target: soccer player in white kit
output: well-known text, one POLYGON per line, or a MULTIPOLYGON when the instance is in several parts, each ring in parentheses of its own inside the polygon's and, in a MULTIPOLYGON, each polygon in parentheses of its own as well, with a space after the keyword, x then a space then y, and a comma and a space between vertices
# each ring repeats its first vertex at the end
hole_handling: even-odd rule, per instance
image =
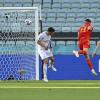
POLYGON ((100 46, 100 40, 99 42, 98 40, 97 45, 92 55, 92 57, 95 57, 100 46))
POLYGON ((37 42, 38 46, 38 51, 41 58, 43 62, 43 80, 46 82, 48 82, 47 74, 47 70, 48 58, 49 60, 49 68, 52 68, 53 71, 56 71, 56 68, 54 66, 54 60, 51 48, 50 44, 51 46, 51 36, 54 34, 55 30, 54 28, 50 27, 49 26, 48 30, 39 34, 37 42))

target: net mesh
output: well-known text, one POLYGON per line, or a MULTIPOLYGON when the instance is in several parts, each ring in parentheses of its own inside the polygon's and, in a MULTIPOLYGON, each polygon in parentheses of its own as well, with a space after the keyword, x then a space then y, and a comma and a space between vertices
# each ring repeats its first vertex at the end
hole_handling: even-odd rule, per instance
POLYGON ((35 10, 0 10, 0 80, 32 80, 36 79, 36 58, 35 54, 36 49, 35 42, 35 10), (26 19, 30 19, 31 23, 27 24, 25 21, 26 19))

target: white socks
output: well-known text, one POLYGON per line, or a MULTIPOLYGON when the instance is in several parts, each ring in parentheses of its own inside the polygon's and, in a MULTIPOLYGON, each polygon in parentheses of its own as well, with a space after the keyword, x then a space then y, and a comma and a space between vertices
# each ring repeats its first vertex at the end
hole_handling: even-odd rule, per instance
POLYGON ((93 69, 90 70, 92 71, 90 72, 95 73, 95 70, 93 69))
POLYGON ((47 78, 47 64, 44 63, 43 66, 43 72, 44 78, 47 78))

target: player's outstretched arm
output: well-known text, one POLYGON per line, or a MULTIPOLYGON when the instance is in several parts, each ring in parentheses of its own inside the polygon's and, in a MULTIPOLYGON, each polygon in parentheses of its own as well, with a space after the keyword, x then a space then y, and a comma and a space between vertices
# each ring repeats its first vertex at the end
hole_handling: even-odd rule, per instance
POLYGON ((92 55, 92 57, 95 57, 100 46, 100 40, 99 42, 98 40, 97 45, 92 55))

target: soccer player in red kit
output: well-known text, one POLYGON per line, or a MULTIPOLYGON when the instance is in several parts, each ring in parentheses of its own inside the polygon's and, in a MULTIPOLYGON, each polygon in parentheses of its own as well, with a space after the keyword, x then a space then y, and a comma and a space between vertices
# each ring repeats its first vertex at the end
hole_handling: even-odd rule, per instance
POLYGON ((85 56, 86 60, 87 63, 91 71, 94 76, 97 76, 97 74, 94 69, 91 61, 89 57, 88 50, 89 52, 90 45, 90 41, 91 33, 93 29, 91 20, 90 19, 86 19, 83 25, 83 26, 80 27, 78 31, 78 44, 80 51, 73 51, 73 52, 77 58, 78 57, 79 57, 80 54, 83 54, 85 56))

